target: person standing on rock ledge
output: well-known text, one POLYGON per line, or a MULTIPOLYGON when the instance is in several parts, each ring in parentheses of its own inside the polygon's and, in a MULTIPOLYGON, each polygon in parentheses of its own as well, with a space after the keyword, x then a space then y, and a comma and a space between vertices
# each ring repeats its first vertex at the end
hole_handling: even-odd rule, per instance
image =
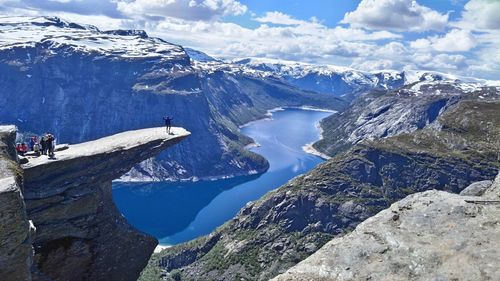
POLYGON ((172 117, 168 116, 164 116, 163 118, 165 122, 166 130, 167 134, 172 134, 171 131, 171 122, 173 119, 172 117))
POLYGON ((51 134, 50 133, 46 135, 46 145, 48 150, 48 154, 49 158, 54 158, 55 154, 54 155, 55 145, 55 137, 51 134))

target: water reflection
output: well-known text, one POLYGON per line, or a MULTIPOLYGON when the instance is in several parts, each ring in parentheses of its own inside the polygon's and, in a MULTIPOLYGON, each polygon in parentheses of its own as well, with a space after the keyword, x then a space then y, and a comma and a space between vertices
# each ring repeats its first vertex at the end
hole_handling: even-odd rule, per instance
POLYGON ((155 183, 113 183, 113 197, 118 207, 129 222, 137 228, 151 234, 156 237, 166 237, 181 231, 186 228, 195 219, 196 215, 216 197, 220 193, 233 187, 249 181, 254 180, 260 176, 248 176, 230 179, 226 179, 210 182, 197 182, 175 183, 153 182, 155 183))

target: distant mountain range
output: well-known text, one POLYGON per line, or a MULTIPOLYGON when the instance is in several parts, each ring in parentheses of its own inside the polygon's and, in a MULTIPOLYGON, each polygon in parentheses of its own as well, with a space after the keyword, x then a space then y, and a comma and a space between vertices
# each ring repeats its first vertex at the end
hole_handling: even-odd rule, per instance
POLYGON ((241 72, 262 77, 278 77, 302 89, 322 93, 332 94, 350 100, 360 94, 375 90, 382 90, 393 89, 412 84, 426 82, 446 81, 450 83, 458 83, 465 87, 494 86, 500 86, 500 81, 492 81, 467 77, 462 77, 431 71, 406 71, 384 70, 370 72, 357 70, 351 68, 332 65, 321 65, 308 63, 262 58, 248 58, 224 61, 210 56, 202 52, 191 49, 185 49, 192 60, 199 62, 200 67, 207 69, 222 69, 226 71, 241 72))

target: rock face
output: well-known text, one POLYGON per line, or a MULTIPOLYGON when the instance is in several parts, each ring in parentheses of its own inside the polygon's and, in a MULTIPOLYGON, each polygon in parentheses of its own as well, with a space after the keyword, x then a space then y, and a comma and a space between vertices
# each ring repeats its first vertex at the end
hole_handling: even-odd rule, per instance
MULTIPOLYGON (((273 280, 277 281, 294 280, 378 280, 496 280, 500 279, 500 221, 500 197, 484 195, 480 197, 462 196, 434 190, 412 195, 394 204, 388 209, 381 212, 362 223, 351 233, 343 237, 334 239, 308 258, 273 280)), ((492 194, 500 192, 500 173, 495 184, 491 184, 486 190, 492 194)))
POLYGON ((80 144, 70 145, 68 149, 56 153, 56 159, 49 159, 45 156, 29 159, 28 163, 22 165, 24 172, 24 192, 27 214, 37 228, 37 235, 33 242, 35 250, 34 262, 36 269, 33 276, 35 280, 111 280, 136 280, 141 270, 146 264, 157 243, 156 239, 135 229, 127 223, 113 203, 111 188, 111 181, 129 170, 132 166, 157 154, 187 137, 190 133, 180 128, 173 128, 174 135, 167 135, 164 128, 152 128, 127 132, 80 144))
POLYGON ((33 229, 32 225, 27 216, 25 205, 21 191, 22 187, 22 173, 17 163, 15 147, 16 130, 14 126, 0 126, 0 276, 2 280, 31 280, 31 269, 33 253, 32 241, 33 229))
POLYGON ((249 280, 269 280, 309 256, 334 237, 350 232, 360 223, 399 200, 411 194, 435 189, 458 193, 465 189, 472 182, 493 179, 498 173, 499 166, 498 151, 500 140, 500 101, 479 99, 471 101, 460 101, 447 110, 437 118, 440 128, 432 126, 406 134, 360 143, 320 165, 306 174, 298 177, 276 190, 242 208, 236 217, 206 237, 167 249, 153 256, 144 274, 144 280, 155 279, 151 275, 163 273, 166 277, 179 276, 184 280, 232 280, 241 278, 249 280))
POLYGON ((478 99, 479 97, 487 99, 499 99, 500 88, 490 87, 475 83, 469 83, 446 80, 431 81, 423 80, 392 91, 380 91, 362 95, 345 111, 324 119, 321 123, 324 132, 323 139, 314 144, 313 147, 326 155, 333 156, 348 149, 354 145, 363 141, 389 137, 418 130, 430 125, 437 125, 438 117, 462 99, 478 99))

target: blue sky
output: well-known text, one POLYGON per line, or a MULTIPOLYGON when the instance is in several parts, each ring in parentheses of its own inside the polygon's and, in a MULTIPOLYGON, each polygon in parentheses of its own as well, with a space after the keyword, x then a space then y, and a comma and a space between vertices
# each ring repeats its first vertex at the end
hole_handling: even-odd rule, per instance
POLYGON ((346 66, 367 71, 384 69, 407 70, 433 70, 458 75, 500 80, 500 52, 496 49, 500 42, 500 0, 296 0, 275 0, 271 1, 257 0, 0 0, 0 15, 56 15, 70 21, 92 24, 102 29, 129 28, 146 30, 150 34, 174 43, 198 49, 212 55, 225 58, 259 57, 346 66))
MULTIPOLYGON (((283 13, 291 15, 295 18, 304 20, 308 20, 312 17, 316 17, 326 25, 332 27, 336 26, 343 18, 346 12, 355 10, 360 1, 358 0, 300 0, 275 0, 271 1, 253 0, 239 1, 248 7, 250 11, 258 15, 261 15, 269 11, 279 11, 283 13)), ((460 14, 466 1, 431 0, 417 1, 424 5, 441 12, 446 13, 450 11, 456 11, 450 15, 456 19, 460 14)), ((251 21, 251 15, 246 13, 246 17, 239 17, 231 18, 230 20, 247 27, 256 27, 255 22, 251 21)))

